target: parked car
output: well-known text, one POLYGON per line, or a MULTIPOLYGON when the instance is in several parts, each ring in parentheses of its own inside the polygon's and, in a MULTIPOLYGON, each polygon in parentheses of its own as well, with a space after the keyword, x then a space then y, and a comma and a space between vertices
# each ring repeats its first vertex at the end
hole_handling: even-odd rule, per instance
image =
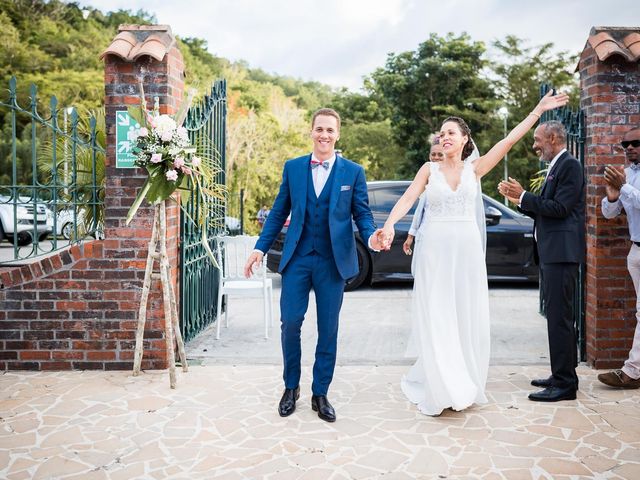
POLYGON ((0 241, 6 238, 11 243, 17 242, 18 246, 25 246, 35 242, 44 241, 53 229, 53 217, 49 209, 42 203, 34 203, 32 198, 20 196, 17 201, 8 196, 0 196, 0 241), (34 240, 34 229, 36 233, 36 237, 34 240))
MULTIPOLYGON (((533 259, 533 220, 511 209, 484 194, 483 197, 487 229, 487 248, 486 261, 489 280, 529 281, 534 282, 538 280, 538 268, 533 259)), ((346 291, 353 290, 364 284, 371 284, 383 281, 411 281, 411 257, 404 254, 402 245, 406 239, 416 205, 414 205, 407 215, 396 224, 394 240, 390 252, 373 252, 368 249, 354 226, 359 268, 359 273, 347 282, 346 291)), ((373 181, 367 183, 370 207, 376 224, 383 225, 392 208, 409 185, 411 181, 373 181)), ((277 272, 288 224, 286 223, 267 255, 267 267, 273 272, 277 272)))
POLYGON ((241 231, 241 224, 240 219, 235 217, 229 216, 225 216, 225 227, 229 235, 240 235, 241 231))

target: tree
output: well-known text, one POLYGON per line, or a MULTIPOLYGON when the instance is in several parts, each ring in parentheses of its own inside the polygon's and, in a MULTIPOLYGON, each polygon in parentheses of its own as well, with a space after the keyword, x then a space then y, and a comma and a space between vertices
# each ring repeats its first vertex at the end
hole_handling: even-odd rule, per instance
MULTIPOLYGON (((489 81, 481 75, 487 63, 483 56, 485 49, 483 42, 472 42, 467 34, 455 36, 451 33, 444 37, 433 34, 414 51, 389 55, 385 67, 374 71, 370 79, 371 89, 386 100, 391 108, 391 123, 397 143, 406 150, 405 160, 401 167, 401 173, 411 178, 426 159, 429 149, 428 137, 439 128, 446 116, 455 115, 463 117, 474 131, 482 131, 489 126, 491 119, 487 114, 495 109, 495 93, 489 81)), ((482 147, 486 143, 480 134, 475 139, 482 147)))
MULTIPOLYGON (((531 47, 526 46, 525 41, 511 35, 500 41, 494 41, 493 46, 491 67, 495 78, 494 82, 501 105, 506 107, 509 113, 507 123, 508 131, 530 113, 540 99, 540 87, 543 82, 570 92, 575 107, 579 99, 578 85, 572 70, 577 62, 577 55, 572 55, 565 51, 555 52, 552 43, 531 47)), ((509 152, 508 163, 509 176, 519 179, 525 187, 529 179, 541 168, 531 147, 533 140, 533 131, 531 131, 509 152)), ((488 187, 486 191, 495 190, 495 185, 503 176, 503 169, 496 168, 484 180, 488 187)), ((496 140, 503 135, 502 120, 497 119, 493 118, 500 126, 496 140)))

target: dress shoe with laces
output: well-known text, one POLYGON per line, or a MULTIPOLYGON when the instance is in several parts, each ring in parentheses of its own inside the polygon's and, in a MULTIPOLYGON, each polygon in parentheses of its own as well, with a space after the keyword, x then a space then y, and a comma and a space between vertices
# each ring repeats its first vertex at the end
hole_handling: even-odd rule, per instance
POLYGON ((548 376, 550 377, 538 379, 534 379, 530 382, 532 386, 542 388, 547 388, 552 386, 552 382, 553 376, 548 376))
POLYGON ((528 398, 533 401, 548 402, 554 402, 566 400, 576 400, 576 389, 572 387, 563 388, 551 386, 546 388, 543 390, 529 394, 528 398))
POLYGON ((326 396, 317 396, 313 395, 311 401, 312 410, 318 412, 319 418, 328 422, 336 422, 336 415, 334 409, 329 402, 326 396))
POLYGON ((606 385, 614 388, 631 389, 635 389, 640 388, 640 379, 634 379, 630 377, 624 372, 620 369, 616 369, 606 373, 600 374, 597 377, 600 382, 606 385))
POLYGON ((278 410, 280 417, 285 417, 291 415, 295 410, 296 406, 296 402, 300 395, 300 390, 299 386, 294 389, 285 389, 279 404, 278 410))

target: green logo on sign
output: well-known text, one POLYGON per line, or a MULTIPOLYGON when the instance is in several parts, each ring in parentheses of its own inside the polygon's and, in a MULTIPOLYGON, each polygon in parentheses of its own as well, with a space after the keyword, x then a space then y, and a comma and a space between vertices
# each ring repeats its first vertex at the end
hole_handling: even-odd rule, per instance
POLYGON ((133 151, 139 131, 141 127, 139 123, 129 115, 128 111, 116 111, 116 168, 135 168, 134 162, 135 158, 133 151))

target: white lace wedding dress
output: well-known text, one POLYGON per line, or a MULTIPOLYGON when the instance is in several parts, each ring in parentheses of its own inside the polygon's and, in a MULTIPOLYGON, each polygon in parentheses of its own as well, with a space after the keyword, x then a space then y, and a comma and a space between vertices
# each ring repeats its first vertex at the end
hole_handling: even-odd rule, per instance
POLYGON ((474 404, 486 403, 485 388, 488 370, 490 348, 488 292, 484 247, 476 217, 476 202, 482 202, 472 162, 466 162, 461 174, 460 184, 455 191, 449 186, 437 162, 430 164, 430 178, 426 188, 427 210, 418 234, 420 238, 415 250, 416 263, 412 305, 412 331, 407 354, 418 359, 401 381, 402 390, 410 401, 416 404, 421 412, 428 415, 438 415, 445 409, 462 410, 474 404))

